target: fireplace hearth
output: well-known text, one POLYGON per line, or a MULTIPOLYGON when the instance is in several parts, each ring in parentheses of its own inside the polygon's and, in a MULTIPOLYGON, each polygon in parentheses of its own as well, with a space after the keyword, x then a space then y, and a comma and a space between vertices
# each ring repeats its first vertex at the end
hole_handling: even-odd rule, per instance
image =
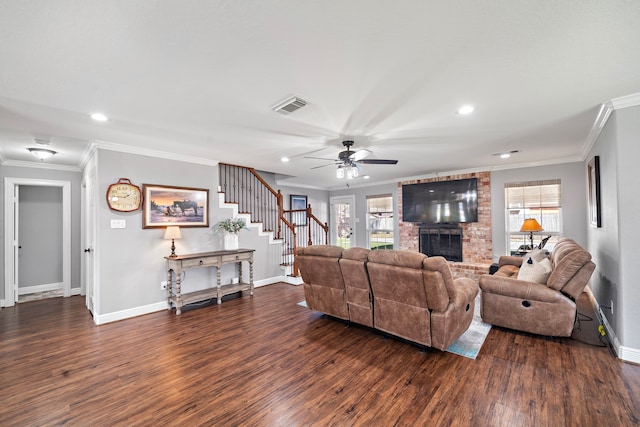
POLYGON ((462 229, 456 226, 449 226, 431 225, 429 226, 423 226, 419 228, 419 251, 429 256, 441 256, 449 261, 462 262, 462 229))

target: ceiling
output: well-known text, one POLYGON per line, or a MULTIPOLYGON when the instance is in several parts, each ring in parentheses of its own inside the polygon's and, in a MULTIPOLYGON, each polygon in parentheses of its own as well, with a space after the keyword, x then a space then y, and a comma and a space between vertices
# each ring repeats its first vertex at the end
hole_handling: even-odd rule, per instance
POLYGON ((72 0, 16 1, 0 2, 0 162, 8 165, 37 160, 25 149, 36 146, 34 139, 45 139, 58 154, 44 163, 79 168, 91 142, 134 152, 176 153, 184 157, 239 164, 279 174, 279 184, 331 189, 344 187, 346 180, 337 180, 332 162, 304 157, 337 158, 343 139, 355 140, 354 149, 370 149, 372 158, 400 160, 397 165, 363 165, 362 176, 349 182, 358 185, 460 170, 500 168, 583 160, 588 146, 588 137, 602 103, 640 92, 640 2, 619 0, 472 2, 397 1, 392 3, 363 0, 314 2, 295 0, 256 2, 197 0, 188 1, 72 0), (274 112, 271 107, 291 95, 302 97, 309 105, 287 116, 274 112), (104 123, 93 122, 88 115, 99 110, 111 119, 104 123), (455 113, 462 104, 474 104, 475 112, 465 116, 455 113), (495 153, 518 150, 510 159, 500 159, 495 153))

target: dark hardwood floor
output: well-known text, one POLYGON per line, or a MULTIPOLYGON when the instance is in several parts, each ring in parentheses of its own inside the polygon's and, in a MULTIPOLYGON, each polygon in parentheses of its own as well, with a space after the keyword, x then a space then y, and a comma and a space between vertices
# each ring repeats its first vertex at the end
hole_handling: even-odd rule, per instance
MULTIPOLYGON (((553 339, 493 327, 476 360, 430 349, 422 353, 417 347, 357 326, 349 326, 295 304, 304 299, 302 287, 276 284, 256 289, 255 294, 185 311, 179 316, 168 310, 96 327, 81 297, 57 298, 25 303, 0 310, 0 426, 120 426, 180 425, 199 426, 423 426, 628 426, 640 423, 640 366, 618 361, 608 347, 598 347, 597 322, 582 321, 574 339, 553 339)), ((581 312, 593 317, 586 294, 580 301, 581 312)))

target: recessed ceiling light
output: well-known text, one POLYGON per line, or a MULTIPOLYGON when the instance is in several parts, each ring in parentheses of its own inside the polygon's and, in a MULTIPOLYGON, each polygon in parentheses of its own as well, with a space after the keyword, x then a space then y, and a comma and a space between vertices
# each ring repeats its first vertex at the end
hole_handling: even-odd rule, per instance
POLYGON ((462 115, 466 115, 471 113, 474 111, 474 107, 471 105, 465 105, 461 107, 460 107, 458 111, 458 114, 462 115))
POLYGON ((370 176, 369 175, 365 175, 364 177, 363 175, 363 179, 370 179, 370 176))
POLYGON ((279 160, 281 160, 281 162, 288 162, 291 160, 287 157, 283 157, 279 160))
POLYGON ((92 115, 91 113, 91 118, 96 121, 103 122, 104 122, 108 121, 108 117, 105 115, 101 113, 93 113, 92 115))
POLYGON ((511 155, 519 152, 519 150, 513 150, 506 152, 502 152, 493 154, 493 156, 496 156, 501 158, 502 159, 506 159, 511 157, 511 155))

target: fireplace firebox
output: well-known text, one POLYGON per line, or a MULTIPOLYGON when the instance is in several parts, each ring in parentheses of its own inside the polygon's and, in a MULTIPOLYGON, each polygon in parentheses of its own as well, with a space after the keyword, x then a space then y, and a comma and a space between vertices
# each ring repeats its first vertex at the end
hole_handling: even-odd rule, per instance
POLYGON ((419 228, 419 251, 429 256, 441 256, 449 261, 462 262, 462 229, 456 226, 428 225, 430 226, 423 226, 419 228))

